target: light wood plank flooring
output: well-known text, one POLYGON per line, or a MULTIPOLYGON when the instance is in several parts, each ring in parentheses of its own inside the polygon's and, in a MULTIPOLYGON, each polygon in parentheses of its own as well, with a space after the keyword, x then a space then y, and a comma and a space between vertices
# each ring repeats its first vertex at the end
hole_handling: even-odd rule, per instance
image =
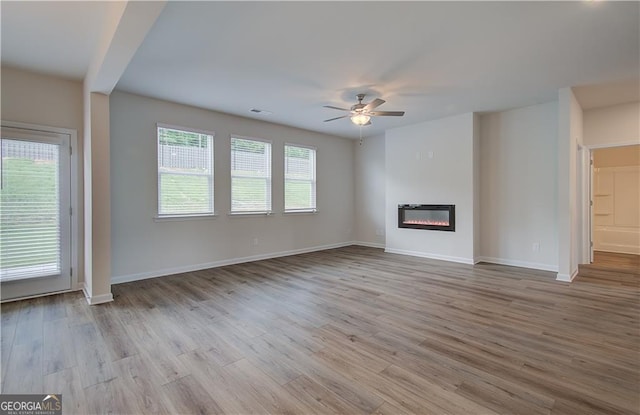
POLYGON ((590 264, 579 265, 579 276, 581 281, 595 283, 601 285, 619 285, 633 287, 637 287, 640 280, 640 255, 635 255, 594 251, 594 262, 590 264))
POLYGON ((79 293, 2 304, 2 393, 63 393, 64 414, 123 413, 313 414, 318 413, 371 414, 634 414, 639 412, 640 364, 639 283, 603 284, 599 278, 579 277, 571 284, 556 282, 552 273, 487 264, 470 266, 383 253, 377 249, 356 246, 202 271, 113 286, 116 302, 90 308, 79 293))
POLYGON ((640 255, 617 253, 598 251, 594 251, 594 261, 592 265, 598 267, 625 272, 629 272, 637 274, 640 274, 640 255))

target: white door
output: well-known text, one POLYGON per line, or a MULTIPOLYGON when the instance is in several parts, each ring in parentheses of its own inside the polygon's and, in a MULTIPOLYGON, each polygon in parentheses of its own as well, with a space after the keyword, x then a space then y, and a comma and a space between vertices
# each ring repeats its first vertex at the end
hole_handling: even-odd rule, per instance
POLYGON ((1 300, 5 300, 67 290, 71 289, 71 163, 69 135, 2 127, 1 139, 0 238, 0 276, 1 300))

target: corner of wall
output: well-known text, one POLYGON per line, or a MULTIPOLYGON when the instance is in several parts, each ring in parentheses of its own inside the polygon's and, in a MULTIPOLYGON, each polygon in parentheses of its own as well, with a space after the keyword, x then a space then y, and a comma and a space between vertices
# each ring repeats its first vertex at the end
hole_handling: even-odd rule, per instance
POLYGON ((473 195, 473 251, 474 263, 478 263, 476 259, 480 256, 480 248, 481 244, 480 237, 481 208, 480 201, 481 182, 480 159, 480 117, 478 113, 473 113, 473 195))
POLYGON ((582 238, 579 226, 581 215, 578 203, 579 197, 577 152, 579 144, 582 140, 582 132, 583 112, 571 87, 559 89, 558 96, 558 202, 557 208, 558 232, 558 259, 559 275, 572 275, 573 270, 577 269, 579 245, 582 238))

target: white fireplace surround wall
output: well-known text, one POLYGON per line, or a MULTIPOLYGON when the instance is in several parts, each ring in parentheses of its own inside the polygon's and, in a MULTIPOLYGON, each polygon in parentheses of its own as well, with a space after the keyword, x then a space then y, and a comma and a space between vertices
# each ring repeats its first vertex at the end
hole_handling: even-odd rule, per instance
POLYGON ((386 251, 391 252, 471 264, 474 263, 474 171, 477 167, 474 162, 473 152, 474 146, 474 114, 470 113, 389 130, 386 134, 386 186, 386 251), (428 231, 398 228, 397 223, 398 205, 409 202, 425 204, 451 204, 456 206, 456 232, 428 231))

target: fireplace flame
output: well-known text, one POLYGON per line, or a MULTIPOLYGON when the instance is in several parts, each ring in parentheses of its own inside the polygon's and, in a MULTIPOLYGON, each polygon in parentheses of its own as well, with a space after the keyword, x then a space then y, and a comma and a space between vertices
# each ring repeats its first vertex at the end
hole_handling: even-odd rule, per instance
POLYGON ((414 225, 422 225, 441 226, 450 226, 449 221, 445 221, 423 220, 405 220, 404 219, 403 224, 414 225))

